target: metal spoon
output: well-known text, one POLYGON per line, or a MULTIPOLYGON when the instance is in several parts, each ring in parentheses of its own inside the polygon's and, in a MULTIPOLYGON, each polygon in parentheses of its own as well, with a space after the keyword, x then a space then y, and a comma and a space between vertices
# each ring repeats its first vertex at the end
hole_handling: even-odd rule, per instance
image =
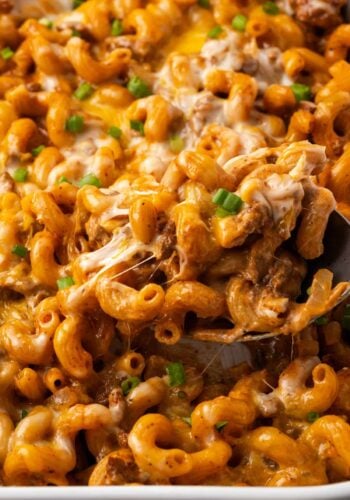
MULTIPOLYGON (((333 274, 333 286, 341 282, 350 282, 350 222, 338 212, 334 211, 329 218, 327 228, 323 239, 324 251, 322 255, 317 259, 307 262, 308 268, 308 273, 302 284, 301 302, 305 302, 308 297, 307 290, 311 284, 314 274, 320 269, 329 269, 333 274)), ((266 339, 276 336, 276 333, 271 333, 251 334, 247 333, 236 341, 243 342, 266 339)), ((338 300, 338 304, 344 301, 350 294, 350 290, 347 290, 338 300)), ((232 354, 236 352, 235 350, 231 351, 232 344, 229 349, 223 348, 225 350, 220 354, 225 355, 227 350, 230 354, 227 359, 231 360, 232 354)), ((318 317, 314 317, 311 322, 312 322, 318 317)))
POLYGON ((314 275, 318 269, 325 268, 333 272, 333 283, 336 284, 343 281, 350 281, 350 224, 348 220, 338 212, 334 211, 330 216, 323 242, 324 244, 324 253, 318 258, 312 261, 308 261, 308 275, 314 275))

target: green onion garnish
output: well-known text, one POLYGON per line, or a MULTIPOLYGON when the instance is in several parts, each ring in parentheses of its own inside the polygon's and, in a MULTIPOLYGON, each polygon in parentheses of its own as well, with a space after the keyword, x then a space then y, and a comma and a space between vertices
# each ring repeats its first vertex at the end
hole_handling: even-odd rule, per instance
POLYGON ((174 387, 179 386, 185 383, 186 379, 185 371, 183 366, 182 363, 178 362, 174 362, 166 366, 166 371, 169 377, 169 382, 171 387, 174 387))
POLYGON ((5 60, 9 60, 10 59, 14 56, 14 51, 9 47, 5 47, 7 48, 2 49, 0 53, 2 58, 5 60))
POLYGON ((149 96, 152 93, 147 83, 143 81, 140 77, 136 76, 133 76, 129 81, 127 85, 127 88, 132 95, 137 99, 149 96))
POLYGON ((90 83, 84 82, 76 89, 73 95, 76 98, 79 100, 84 100, 90 97, 92 94, 94 90, 94 89, 90 83))
POLYGON ((293 92, 297 102, 299 102, 304 100, 309 101, 312 99, 312 93, 310 87, 307 85, 302 84, 298 83, 293 83, 290 87, 293 92))
POLYGON ((316 421, 319 417, 320 419, 320 414, 318 412, 312 411, 307 414, 307 418, 308 422, 312 423, 316 421))
POLYGON ((243 203, 242 199, 240 197, 233 193, 229 193, 228 195, 222 204, 221 207, 229 212, 234 214, 238 213, 243 203))
POLYGON ((191 417, 182 417, 182 420, 187 424, 190 426, 192 426, 192 421, 191 417))
POLYGON ((212 198, 213 203, 220 206, 223 204, 226 198, 230 193, 230 192, 223 188, 220 188, 214 195, 212 198))
POLYGON ((120 36, 123 32, 123 25, 121 20, 117 19, 115 19, 112 24, 111 31, 112 36, 120 36))
POLYGON ((220 25, 216 25, 210 30, 209 31, 207 34, 208 37, 214 39, 218 38, 219 35, 224 31, 222 27, 220 25))
POLYGON ((118 139, 120 138, 122 134, 122 130, 118 127, 116 126, 112 126, 108 129, 107 134, 116 139, 118 139))
POLYGON ((84 128, 84 120, 82 116, 78 115, 72 115, 71 117, 67 119, 65 126, 66 131, 68 131, 72 133, 77 134, 82 132, 84 128))
POLYGON ((228 423, 228 421, 219 421, 215 426, 218 431, 221 431, 228 423))
POLYGON ((350 330, 350 304, 346 304, 348 305, 345 305, 343 316, 341 322, 342 327, 346 330, 350 330))
POLYGON ((20 418, 21 420, 25 418, 28 414, 29 413, 26 409, 22 409, 20 413, 20 418))
POLYGON ((72 28, 72 37, 77 37, 81 38, 82 36, 80 31, 79 31, 74 28, 72 28))
POLYGON ((210 8, 210 4, 209 0, 198 0, 198 2, 197 2, 199 6, 203 8, 208 8, 206 9, 210 8))
POLYGON ((57 286, 59 290, 67 289, 75 284, 74 279, 70 276, 66 276, 68 277, 61 278, 57 280, 57 286))
POLYGON ((12 58, 14 54, 14 52, 10 47, 6 47, 0 51, 1 56, 4 60, 8 60, 12 58))
POLYGON ((41 18, 39 21, 40 24, 44 26, 48 29, 52 29, 53 27, 53 21, 50 20, 46 18, 41 18))
POLYGON ((124 396, 128 395, 130 392, 140 384, 140 379, 137 377, 130 377, 126 379, 121 383, 121 388, 123 392, 124 396))
POLYGON ((43 145, 41 145, 33 149, 32 150, 32 156, 37 157, 45 148, 45 146, 43 145))
POLYGON ((246 16, 243 14, 238 14, 233 18, 232 23, 232 25, 233 29, 240 32, 244 32, 245 31, 248 20, 247 16, 246 16))
POLYGON ((139 132, 142 135, 144 135, 144 124, 142 121, 136 120, 130 120, 130 128, 135 131, 139 132))
POLYGON ((57 180, 57 184, 66 183, 72 184, 71 183, 67 178, 66 176, 62 176, 57 180))
POLYGON ((28 176, 28 172, 27 168, 23 167, 20 167, 16 169, 13 174, 13 179, 17 182, 24 182, 27 180, 28 176))
POLYGON ((314 322, 317 326, 322 326, 328 324, 329 321, 327 317, 325 316, 321 316, 317 318, 316 318, 314 322))
POLYGON ((17 244, 13 246, 12 251, 11 249, 12 254, 16 255, 19 257, 24 258, 26 257, 28 253, 28 249, 24 246, 19 244, 17 244))
POLYGON ((86 0, 73 0, 72 6, 74 10, 75 9, 79 7, 84 3, 85 3, 86 0))
POLYGON ((266 1, 263 5, 262 7, 264 12, 267 14, 271 15, 275 15, 279 14, 280 10, 277 4, 273 1, 266 1))
POLYGON ((172 135, 174 136, 170 137, 169 144, 170 149, 174 154, 178 154, 179 153, 184 149, 184 140, 178 135, 172 135))
POLYGON ((240 210, 242 206, 243 202, 241 198, 237 195, 226 190, 227 189, 220 188, 215 194, 212 199, 213 203, 217 205, 218 207, 216 214, 219 217, 225 217, 229 215, 233 215, 237 214, 240 210))
POLYGON ((101 181, 93 174, 88 174, 82 178, 78 183, 78 187, 82 187, 86 185, 93 185, 99 188, 102 186, 101 181))

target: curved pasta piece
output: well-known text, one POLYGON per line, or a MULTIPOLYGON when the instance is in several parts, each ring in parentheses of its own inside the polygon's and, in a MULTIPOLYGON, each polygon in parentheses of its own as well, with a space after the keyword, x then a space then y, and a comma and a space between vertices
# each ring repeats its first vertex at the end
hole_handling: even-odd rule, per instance
POLYGON ((304 418, 311 412, 324 412, 332 405, 336 398, 338 393, 338 383, 336 374, 332 368, 326 364, 320 363, 318 358, 311 358, 309 359, 300 359, 294 360, 280 376, 279 379, 278 387, 274 392, 284 406, 286 413, 293 417, 300 418, 304 418), (306 388, 305 384, 306 380, 312 373, 313 387, 306 388))
POLYGON ((350 463, 349 448, 348 446, 350 434, 349 435, 350 427, 340 416, 328 415, 320 418, 304 431, 300 437, 299 441, 307 444, 318 453, 319 458, 326 460, 329 454, 340 458, 344 466, 346 477, 349 477, 350 473, 350 463))
POLYGON ((91 56, 89 50, 89 44, 76 36, 70 39, 65 48, 66 54, 68 59, 80 77, 89 82, 97 84, 126 73, 131 57, 131 53, 129 49, 119 48, 116 49, 109 54, 102 60, 98 61, 91 56))
POLYGON ((54 346, 55 352, 61 364, 68 374, 79 379, 85 379, 92 375, 93 372, 92 357, 84 348, 82 344, 82 340, 84 333, 84 328, 86 324, 83 319, 77 316, 70 316, 65 319, 56 330, 54 337, 54 346))
POLYGON ((153 319, 161 311, 164 301, 164 291, 160 286, 152 283, 146 285, 139 291, 111 279, 107 278, 100 278, 97 283, 96 288, 96 296, 103 310, 108 314, 117 319, 129 321, 137 320, 146 321, 153 319))

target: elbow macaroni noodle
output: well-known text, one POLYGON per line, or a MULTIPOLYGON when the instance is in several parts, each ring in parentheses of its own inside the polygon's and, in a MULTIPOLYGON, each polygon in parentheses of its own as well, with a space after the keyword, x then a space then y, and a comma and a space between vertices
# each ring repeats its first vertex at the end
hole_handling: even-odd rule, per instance
POLYGON ((299 486, 320 485, 350 479, 350 351, 346 331, 350 329, 350 305, 340 303, 350 283, 333 283, 332 272, 321 268, 314 274, 306 297, 300 295, 309 263, 324 253, 323 240, 329 216, 336 208, 350 218, 350 67, 347 58, 350 47, 350 26, 341 20, 343 1, 289 0, 151 0, 7 1, 0 3, 0 486, 187 484, 239 486, 299 486), (235 343, 247 361, 227 363, 222 345, 235 343))

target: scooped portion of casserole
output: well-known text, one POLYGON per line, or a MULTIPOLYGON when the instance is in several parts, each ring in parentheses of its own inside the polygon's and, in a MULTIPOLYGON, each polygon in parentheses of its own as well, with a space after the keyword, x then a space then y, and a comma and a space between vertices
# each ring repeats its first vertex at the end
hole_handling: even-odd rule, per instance
POLYGON ((174 0, 0 0, 0 484, 5 486, 130 485, 173 485, 282 486, 318 485, 350 479, 350 305, 341 301, 349 291, 350 283, 334 283, 331 271, 319 268, 303 295, 309 263, 324 253, 323 239, 330 214, 337 209, 350 218, 350 65, 347 60, 350 43, 350 25, 342 23, 344 1, 174 0))

